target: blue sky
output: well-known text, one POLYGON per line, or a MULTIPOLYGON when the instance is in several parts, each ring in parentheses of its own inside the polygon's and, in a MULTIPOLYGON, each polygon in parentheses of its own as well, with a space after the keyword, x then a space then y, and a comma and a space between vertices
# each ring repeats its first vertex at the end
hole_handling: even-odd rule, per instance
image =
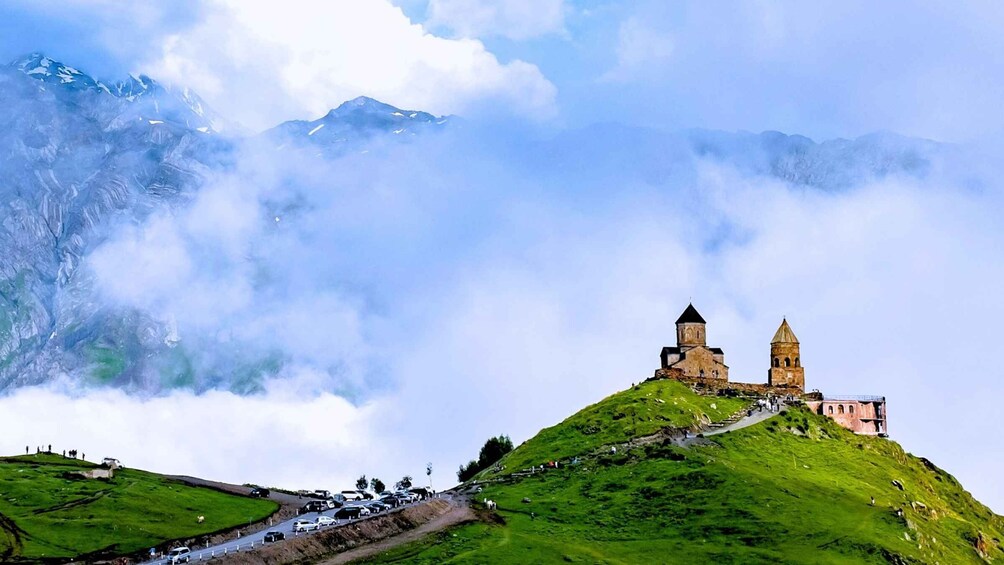
POLYGON ((634 1, 630 2, 401 0, 402 19, 381 8, 385 2, 294 2, 284 7, 282 22, 267 11, 218 0, 202 0, 137 6, 106 0, 66 0, 51 3, 9 2, 1 26, 0 53, 7 58, 40 49, 105 78, 141 71, 166 81, 183 80, 217 105, 285 70, 289 82, 325 80, 313 90, 301 84, 270 89, 257 105, 249 103, 230 108, 234 118, 256 129, 332 107, 355 94, 374 94, 400 105, 423 103, 431 111, 479 116, 512 115, 551 127, 573 127, 608 121, 675 129, 691 127, 797 132, 817 139, 886 130, 939 140, 962 141, 1001 133, 1002 120, 994 109, 1004 90, 1000 9, 990 1, 945 5, 934 2, 755 2, 729 5, 695 2, 634 1), (392 42, 409 23, 443 41, 402 67, 386 64, 415 49, 418 40, 392 42), (434 58, 451 59, 456 68, 430 73, 429 84, 389 80, 380 73, 408 74, 434 58), (370 34, 383 47, 322 41, 349 22, 370 34), (497 58, 497 64, 458 62, 473 57, 497 58), (369 72, 348 69, 346 61, 369 68, 369 72), (457 49, 463 42, 477 42, 479 49, 457 49), (316 68, 315 72, 289 69, 296 65, 316 68), (323 75, 330 72, 345 75, 344 80, 323 75), (233 53, 217 45, 232 42, 233 53))
POLYGON ((31 416, 39 434, 99 445, 133 465, 223 479, 316 488, 366 472, 385 477, 422 471, 429 456, 445 478, 490 435, 509 432, 517 442, 589 403, 652 374, 660 347, 673 342, 672 322, 692 296, 737 380, 761 381, 767 369, 767 343, 784 314, 801 340, 808 385, 833 393, 887 394, 893 436, 912 452, 932 458, 1000 512, 1003 423, 995 417, 1002 373, 992 356, 1004 307, 998 281, 1004 278, 1001 173, 997 157, 1004 116, 998 108, 1004 89, 1004 11, 991 1, 944 5, 932 2, 573 2, 561 0, 438 0, 251 3, 237 0, 195 0, 159 4, 93 0, 7 3, 0 24, 0 58, 38 50, 108 81, 133 71, 195 90, 224 115, 256 131, 290 119, 318 117, 344 100, 365 94, 405 108, 464 115, 474 126, 442 139, 328 163, 256 154, 242 156, 232 175, 210 179, 191 207, 120 231, 86 259, 108 297, 177 325, 215 335, 235 329, 304 361, 295 381, 274 383, 266 397, 240 398, 223 391, 136 400, 114 390, 79 396, 29 389, 4 400, 0 415, 19 423, 41 403, 54 408, 48 421, 31 416), (669 151, 673 146, 611 123, 662 129, 778 130, 822 139, 883 130, 961 144, 923 176, 866 180, 838 191, 810 190, 669 151), (262 305, 232 290, 248 288, 247 250, 269 256, 281 299, 262 305), (279 237, 253 219, 273 216, 267 202, 294 196, 310 203, 302 217, 284 217, 279 237), (290 438, 273 459, 250 449, 262 432, 290 438), (144 271, 167 256, 187 268, 184 279, 144 271), (214 415, 214 427, 177 417, 177 405, 214 415), (322 438, 303 433, 304 419, 337 420, 322 438), (235 449, 225 455, 210 444, 219 435, 235 449), (309 470, 285 463, 309 457, 309 470), (284 194, 289 179, 303 194, 284 194), (333 387, 330 366, 344 369, 333 387), (959 435, 958 425, 983 431, 959 435), (193 434, 211 445, 191 445, 193 434))

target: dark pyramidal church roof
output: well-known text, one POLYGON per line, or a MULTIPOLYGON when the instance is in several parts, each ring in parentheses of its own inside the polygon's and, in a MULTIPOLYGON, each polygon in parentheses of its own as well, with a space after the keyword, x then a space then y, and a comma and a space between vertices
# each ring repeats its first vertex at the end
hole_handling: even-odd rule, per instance
POLYGON ((681 315, 676 322, 676 324, 693 323, 697 323, 706 324, 705 320, 691 303, 688 306, 681 315))

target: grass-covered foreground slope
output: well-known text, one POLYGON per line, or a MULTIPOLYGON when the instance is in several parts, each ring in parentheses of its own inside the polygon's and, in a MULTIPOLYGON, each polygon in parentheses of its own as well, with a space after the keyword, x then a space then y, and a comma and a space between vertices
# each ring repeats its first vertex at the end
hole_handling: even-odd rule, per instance
POLYGON ((135 552, 167 540, 192 537, 262 519, 278 508, 274 502, 235 496, 209 489, 193 487, 147 472, 130 469, 119 470, 111 480, 67 479, 65 473, 93 468, 91 464, 54 455, 43 455, 0 458, 0 561, 38 562, 44 560, 63 561, 67 558, 98 554, 111 555, 135 552), (201 524, 196 521, 200 514, 206 518, 201 524))
MULTIPOLYGON (((756 425, 709 438, 685 448, 668 443, 653 443, 614 454, 583 445, 594 456, 508 484, 487 485, 481 495, 498 503, 498 520, 462 526, 379 556, 372 562, 443 563, 921 563, 961 564, 1003 560, 1004 520, 973 499, 954 478, 924 460, 905 453, 897 443, 885 439, 856 436, 823 417, 800 410, 793 410, 756 425)), ((509 456, 510 461, 533 459, 550 450, 543 439, 568 437, 572 432, 561 427, 579 421, 580 414, 528 441, 509 456)), ((663 383, 647 383, 586 410, 624 403, 651 387, 671 386, 663 383)), ((688 392, 672 389, 691 403, 705 402, 688 392)))

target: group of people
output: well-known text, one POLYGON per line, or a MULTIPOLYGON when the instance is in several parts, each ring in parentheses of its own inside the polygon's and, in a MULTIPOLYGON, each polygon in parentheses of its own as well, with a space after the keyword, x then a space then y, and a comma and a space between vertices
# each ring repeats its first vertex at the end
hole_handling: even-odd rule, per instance
MULTIPOLYGON (((47 446, 36 446, 36 455, 44 453, 48 454, 52 454, 52 445, 48 444, 47 446)), ((68 451, 64 449, 61 456, 77 459, 78 451, 75 449, 68 451)), ((30 446, 26 446, 25 451, 26 455, 30 454, 30 446)), ((82 460, 86 460, 86 455, 81 452, 80 459, 82 460)))
MULTIPOLYGON (((766 410, 772 413, 780 412, 781 402, 778 397, 771 396, 767 398, 761 398, 756 401, 755 407, 757 411, 762 412, 766 410)), ((747 415, 752 415, 753 409, 751 409, 747 415)))

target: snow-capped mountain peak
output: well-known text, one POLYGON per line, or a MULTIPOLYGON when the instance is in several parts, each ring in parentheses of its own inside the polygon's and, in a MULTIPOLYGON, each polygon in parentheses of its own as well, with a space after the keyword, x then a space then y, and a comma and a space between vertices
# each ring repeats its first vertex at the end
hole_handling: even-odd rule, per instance
POLYGON ((25 74, 49 84, 58 84, 76 90, 101 90, 108 91, 107 87, 89 76, 74 68, 52 59, 41 53, 36 52, 24 56, 14 61, 10 65, 25 74))
POLYGON ((419 132, 442 128, 450 120, 449 116, 437 117, 424 111, 404 110, 366 96, 360 96, 341 104, 320 118, 312 121, 298 120, 286 122, 263 134, 272 139, 281 147, 303 145, 322 146, 328 152, 341 153, 346 146, 356 146, 361 140, 387 135, 397 138, 416 136, 419 132))
POLYGON ((59 62, 41 53, 32 53, 16 60, 9 65, 25 75, 42 83, 39 87, 44 91, 51 85, 54 92, 69 96, 71 92, 92 90, 99 93, 99 99, 107 95, 109 100, 93 102, 100 106, 117 108, 120 119, 112 122, 114 128, 135 119, 153 126, 171 122, 202 133, 223 131, 225 122, 209 108, 199 96, 189 89, 176 89, 163 85, 145 74, 130 74, 127 80, 106 84, 74 68, 59 62))

